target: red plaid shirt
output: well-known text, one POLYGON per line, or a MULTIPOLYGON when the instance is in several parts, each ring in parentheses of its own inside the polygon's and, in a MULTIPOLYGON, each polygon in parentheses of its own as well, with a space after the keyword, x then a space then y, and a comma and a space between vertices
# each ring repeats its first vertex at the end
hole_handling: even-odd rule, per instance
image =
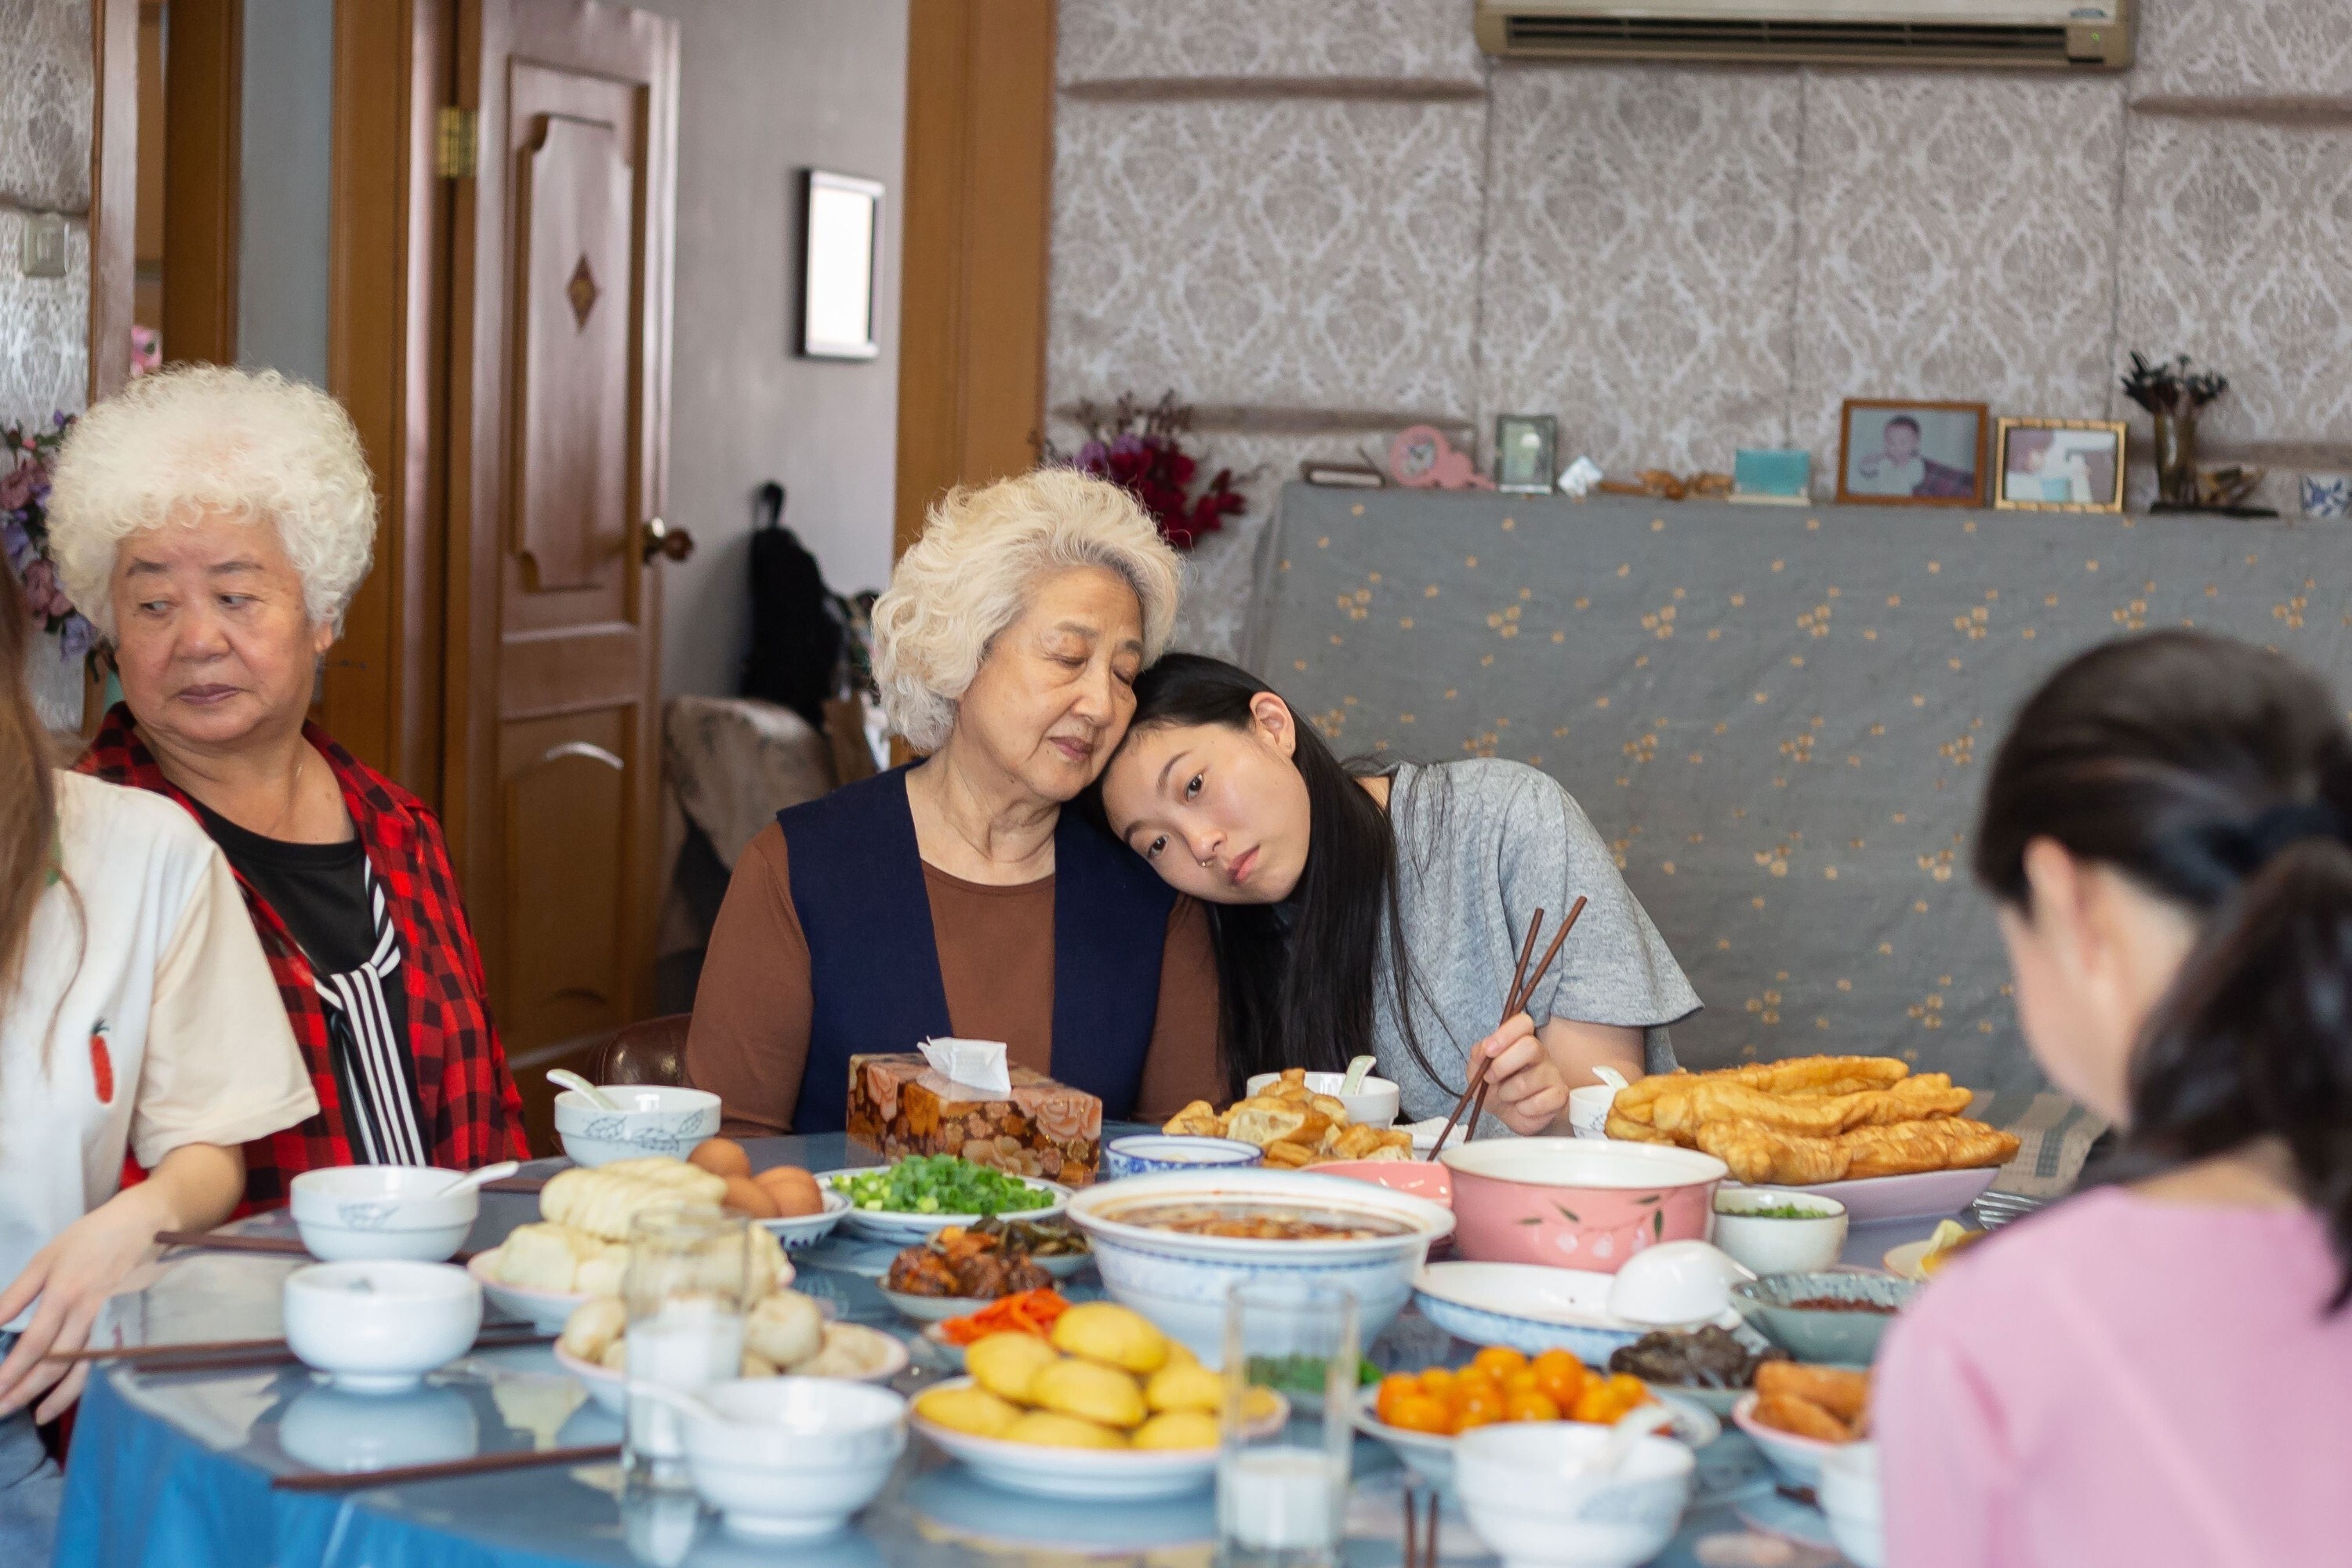
MULTIPOLYGON (((383 891, 402 946, 407 1033, 423 1121, 436 1166, 468 1170, 506 1158, 528 1159, 520 1101, 488 1013, 483 972, 437 821, 421 802, 353 757, 315 725, 305 725, 305 737, 334 771, 349 815, 383 891)), ((240 875, 240 885, 320 1103, 318 1116, 245 1146, 247 1206, 259 1209, 283 1204, 291 1178, 304 1170, 355 1163, 331 1058, 327 1016, 310 966, 278 915, 240 875)), ((194 802, 170 783, 140 737, 127 706, 117 704, 76 767, 107 782, 155 791, 195 813, 194 802)))

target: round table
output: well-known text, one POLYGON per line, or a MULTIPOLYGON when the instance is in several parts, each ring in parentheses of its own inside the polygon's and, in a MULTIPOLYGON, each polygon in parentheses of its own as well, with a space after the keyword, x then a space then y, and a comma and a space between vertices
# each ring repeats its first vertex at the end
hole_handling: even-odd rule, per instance
MULTIPOLYGON (((799 1568, 1066 1566, 1072 1557, 1151 1562, 1149 1568, 1207 1568, 1215 1557, 1213 1494, 1148 1505, 1045 1501, 993 1489, 918 1438, 883 1494, 843 1533, 824 1542, 759 1545, 730 1536, 691 1497, 632 1491, 615 1463, 541 1467, 427 1482, 316 1492, 273 1489, 273 1479, 319 1470, 370 1470, 477 1454, 617 1443, 621 1431, 541 1345, 474 1352, 405 1395, 364 1397, 331 1389, 299 1364, 170 1373, 114 1363, 91 1379, 77 1422, 55 1563, 78 1568, 236 1568, 268 1560, 284 1568, 532 1568, 558 1564, 691 1568, 789 1563, 799 1568)), ((177 1253, 145 1289, 117 1298, 93 1342, 163 1343, 276 1336, 280 1281, 302 1259, 211 1251, 177 1253)), ((1700 1455, 1699 1494, 1660 1564, 1693 1565, 1700 1539, 1746 1530, 1741 1515, 1805 1529, 1804 1511, 1780 1499, 1754 1446, 1729 1429, 1700 1455)), ((918 1362, 896 1384, 909 1393, 944 1373, 875 1283, 892 1250, 836 1235, 794 1256, 798 1289, 832 1302, 843 1316, 914 1339, 918 1362)), ((1359 1439, 1345 1554, 1347 1568, 1389 1568, 1402 1561, 1401 1469, 1383 1445, 1359 1439)), ((1467 1358, 1465 1347, 1409 1310, 1370 1351, 1384 1367, 1467 1358)), ((793 1163, 816 1171, 878 1161, 835 1134, 749 1142, 755 1167, 793 1163)), ((488 1247, 538 1214, 530 1194, 488 1194, 468 1247, 488 1247)), ((1854 1227, 1847 1259, 1874 1265, 1888 1247, 1926 1235, 1933 1221, 1854 1227)), ((1441 1549, 1451 1562, 1491 1561, 1458 1511, 1446 1510, 1441 1549)), ((238 1228, 290 1235, 282 1211, 238 1228)), ((1089 1271, 1064 1289, 1076 1297, 1097 1295, 1089 1271)))

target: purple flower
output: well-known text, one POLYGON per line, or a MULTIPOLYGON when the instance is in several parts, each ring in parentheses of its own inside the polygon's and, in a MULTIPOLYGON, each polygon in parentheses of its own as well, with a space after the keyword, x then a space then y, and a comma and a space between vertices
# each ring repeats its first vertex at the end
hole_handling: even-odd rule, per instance
POLYGON ((0 524, 0 550, 4 550, 8 565, 21 576, 34 552, 34 545, 29 534, 23 525, 11 518, 0 524))
POLYGON ((69 658, 79 658, 87 656, 98 639, 94 624, 75 611, 68 615, 59 632, 63 653, 69 658))
POLYGON ((12 512, 21 510, 47 487, 40 482, 47 478, 42 464, 28 456, 0 478, 0 511, 12 512))

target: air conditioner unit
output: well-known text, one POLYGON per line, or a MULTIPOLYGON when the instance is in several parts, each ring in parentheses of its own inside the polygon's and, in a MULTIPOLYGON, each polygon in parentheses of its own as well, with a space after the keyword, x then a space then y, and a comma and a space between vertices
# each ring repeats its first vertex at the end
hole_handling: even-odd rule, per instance
POLYGON ((1475 28, 1479 47, 1492 56, 1531 59, 1628 60, 2122 70, 2132 64, 2132 0, 1652 0, 1643 5, 1613 0, 1476 0, 1475 28))

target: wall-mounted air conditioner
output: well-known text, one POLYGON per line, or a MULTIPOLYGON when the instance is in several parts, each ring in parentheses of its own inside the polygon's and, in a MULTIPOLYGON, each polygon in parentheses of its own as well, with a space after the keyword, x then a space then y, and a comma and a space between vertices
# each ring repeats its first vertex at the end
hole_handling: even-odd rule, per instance
POLYGON ((1474 27, 1482 50, 1499 57, 1533 59, 1647 60, 2121 70, 2132 64, 2132 0, 1477 0, 1474 27))

